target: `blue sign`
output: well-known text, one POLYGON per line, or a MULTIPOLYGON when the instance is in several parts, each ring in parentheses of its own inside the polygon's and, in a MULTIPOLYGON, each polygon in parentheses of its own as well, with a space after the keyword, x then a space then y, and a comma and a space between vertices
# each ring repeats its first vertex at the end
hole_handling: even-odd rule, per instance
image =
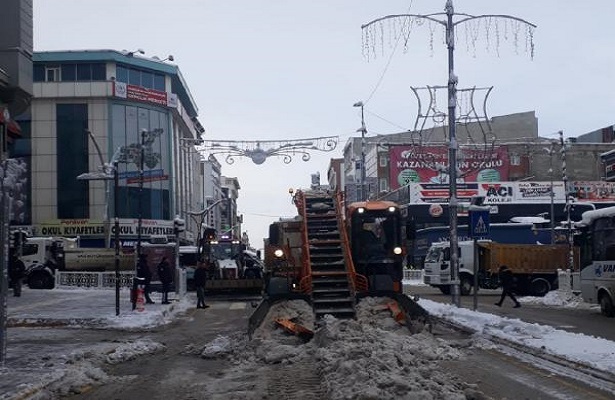
POLYGON ((472 238, 484 237, 489 235, 490 225, 489 221, 489 217, 490 213, 488 208, 485 210, 469 210, 469 225, 470 231, 469 233, 472 238))

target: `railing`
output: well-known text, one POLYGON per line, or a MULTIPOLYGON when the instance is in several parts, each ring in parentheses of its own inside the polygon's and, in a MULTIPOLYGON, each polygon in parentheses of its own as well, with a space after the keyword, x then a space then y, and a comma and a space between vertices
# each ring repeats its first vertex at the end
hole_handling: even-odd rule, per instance
POLYGON ((302 243, 302 256, 301 263, 302 267, 301 280, 299 283, 299 290, 304 293, 311 294, 312 289, 311 280, 311 273, 310 256, 308 235, 305 194, 301 191, 297 191, 295 198, 295 202, 298 212, 302 219, 301 231, 302 243))
POLYGON ((355 269, 350 248, 348 234, 346 228, 345 228, 344 213, 345 208, 343 195, 341 191, 336 191, 336 211, 339 230, 341 234, 343 253, 344 253, 347 269, 347 273, 349 276, 353 292, 366 292, 368 289, 368 282, 365 276, 357 273, 355 269))
MULTIPOLYGON (((109 289, 115 289, 115 272, 111 271, 99 272, 88 272, 80 271, 76 272, 70 271, 57 271, 55 275, 55 288, 77 288, 100 289, 108 290, 109 289)), ((135 275, 134 271, 120 271, 120 289, 132 288, 135 275)), ((187 278, 185 269, 178 269, 176 276, 179 283, 176 288, 181 297, 187 292, 187 278)))
POLYGON ((423 282, 423 272, 425 272, 421 269, 417 270, 408 269, 404 269, 403 272, 403 279, 406 280, 410 280, 423 282))
MULTIPOLYGON (((79 272, 57 271, 55 275, 55 288, 80 288, 103 289, 115 289, 116 280, 115 273, 111 271, 103 272, 79 272)), ((135 273, 132 271, 120 271, 120 288, 131 288, 135 273)))

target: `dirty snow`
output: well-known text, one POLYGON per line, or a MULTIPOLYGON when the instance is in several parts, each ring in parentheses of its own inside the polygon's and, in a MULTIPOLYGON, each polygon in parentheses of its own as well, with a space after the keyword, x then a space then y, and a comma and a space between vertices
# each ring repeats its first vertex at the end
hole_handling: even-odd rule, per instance
MULTIPOLYGON (((302 372, 302 382, 311 376, 316 386, 295 386, 294 390, 308 398, 318 399, 326 395, 335 399, 463 399, 478 396, 476 388, 452 379, 437 368, 438 361, 456 359, 463 356, 460 350, 426 332, 410 336, 406 328, 396 323, 384 306, 386 299, 366 298, 358 305, 357 320, 338 320, 329 316, 317 325, 308 304, 298 300, 283 302, 274 306, 251 342, 242 334, 216 337, 212 342, 188 345, 185 351, 198 357, 228 360, 232 367, 194 388, 212 399, 261 399, 272 390, 280 390, 284 382, 296 382, 297 370, 302 372), (274 319, 282 316, 315 331, 314 339, 307 343, 276 326, 274 319), (320 387, 320 377, 326 377, 320 387), (263 376, 272 376, 268 382, 263 376)), ((112 380, 132 379, 106 376, 103 366, 125 361, 164 350, 164 345, 146 339, 101 343, 97 346, 84 348, 77 343, 69 344, 44 357, 20 357, 18 364, 0 370, 0 382, 10 381, 15 374, 29 374, 36 378, 10 392, 0 394, 0 400, 19 398, 51 398, 50 393, 61 394, 76 393, 89 385, 99 385, 112 380)), ((604 370, 612 371, 615 367, 615 342, 563 331, 551 327, 469 310, 422 299, 418 303, 433 314, 475 330, 473 346, 480 347, 491 346, 488 337, 492 335, 508 339, 604 370)), ((196 303, 189 295, 166 309, 157 304, 142 313, 130 312, 116 318, 112 308, 98 317, 95 324, 110 329, 144 329, 166 324, 196 303)), ((545 307, 587 307, 574 296, 555 291, 542 298, 522 298, 521 302, 539 304, 545 307)), ((95 308, 101 301, 91 291, 79 294, 85 310, 95 308)), ((68 315, 53 315, 53 319, 74 317, 75 309, 68 315)), ((73 290, 57 294, 71 299, 75 294, 73 290)), ((85 314, 76 315, 77 319, 85 318, 85 314)))

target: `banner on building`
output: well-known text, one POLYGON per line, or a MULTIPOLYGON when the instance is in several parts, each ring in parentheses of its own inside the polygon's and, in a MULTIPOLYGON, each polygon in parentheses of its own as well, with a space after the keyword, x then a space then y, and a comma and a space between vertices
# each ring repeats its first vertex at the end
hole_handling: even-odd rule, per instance
MULTIPOLYGON (((41 236, 60 236, 65 237, 88 236, 104 236, 105 232, 104 221, 100 220, 86 219, 64 219, 60 220, 53 220, 42 223, 36 227, 36 235, 41 236)), ((154 235, 161 235, 170 236, 174 235, 173 221, 142 219, 141 233, 144 237, 154 235)), ((137 236, 138 232, 138 219, 120 219, 119 224, 119 234, 121 237, 128 236, 137 236)), ((110 223, 111 234, 115 234, 115 226, 112 220, 110 223)))
MULTIPOLYGON (((485 182, 459 183, 456 185, 457 191, 457 197, 460 202, 469 202, 473 196, 481 196, 485 197, 484 204, 489 205, 520 203, 547 203, 551 201, 551 186, 553 186, 554 198, 554 202, 565 202, 565 196, 564 184, 560 181, 552 182, 536 182, 517 181, 513 182, 485 182)), ((448 203, 449 197, 449 184, 415 183, 409 183, 410 203, 448 203)))
POLYGON ((574 181, 570 183, 570 194, 580 202, 615 202, 615 182, 595 181, 574 181))
MULTIPOLYGON (((394 190, 411 183, 425 183, 444 184, 448 183, 448 146, 415 146, 405 145, 403 146, 393 146, 389 147, 390 165, 390 188, 394 190)), ((509 163, 508 150, 506 146, 478 148, 469 149, 463 147, 457 162, 458 174, 457 183, 472 182, 491 182, 506 181, 509 176, 509 163)))
POLYGON ((138 101, 155 104, 167 107, 176 108, 178 105, 178 100, 176 94, 158 90, 145 88, 140 86, 128 84, 124 82, 114 82, 114 94, 116 97, 138 101))

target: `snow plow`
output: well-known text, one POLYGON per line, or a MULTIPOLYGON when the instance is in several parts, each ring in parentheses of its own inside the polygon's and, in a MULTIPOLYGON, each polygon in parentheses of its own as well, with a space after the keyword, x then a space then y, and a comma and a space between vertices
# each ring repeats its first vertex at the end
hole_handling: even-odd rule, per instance
POLYGON ((274 303, 285 300, 302 299, 311 305, 316 321, 328 314, 340 319, 356 317, 355 306, 362 299, 368 297, 388 297, 394 304, 389 308, 398 310, 393 317, 399 322, 406 324, 412 332, 420 332, 429 322, 429 314, 413 300, 404 294, 402 285, 404 252, 402 245, 402 234, 405 230, 399 207, 395 203, 387 201, 375 201, 357 202, 345 206, 341 193, 331 194, 325 191, 297 191, 293 199, 298 211, 298 217, 273 223, 270 227, 269 237, 265 242, 265 297, 250 318, 248 332, 250 336, 263 321, 274 303))

